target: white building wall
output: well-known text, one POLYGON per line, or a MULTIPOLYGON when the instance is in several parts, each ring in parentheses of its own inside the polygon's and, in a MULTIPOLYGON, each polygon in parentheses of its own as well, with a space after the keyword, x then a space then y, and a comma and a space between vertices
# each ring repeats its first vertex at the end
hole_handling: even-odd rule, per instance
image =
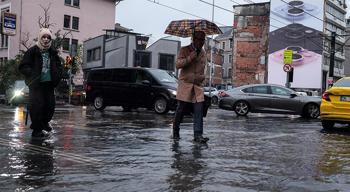
MULTIPOLYGON (((177 54, 180 48, 180 42, 178 41, 164 39, 160 39, 153 44, 147 48, 147 52, 148 51, 152 52, 152 56, 151 67, 154 68, 159 68, 160 62, 159 55, 162 54, 167 54, 174 55, 175 61, 176 63, 177 54)), ((174 66, 174 71, 176 71, 175 67, 175 63, 174 66)))

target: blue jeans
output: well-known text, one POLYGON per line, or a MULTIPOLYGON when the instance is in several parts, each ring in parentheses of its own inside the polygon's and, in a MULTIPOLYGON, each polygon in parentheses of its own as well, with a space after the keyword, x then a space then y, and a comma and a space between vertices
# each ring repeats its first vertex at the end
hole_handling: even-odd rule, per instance
POLYGON ((203 102, 194 103, 190 103, 182 101, 178 101, 178 103, 175 115, 173 126, 173 130, 175 133, 179 133, 180 127, 180 123, 182 122, 184 114, 186 113, 186 109, 187 110, 191 107, 193 107, 193 123, 194 137, 201 136, 203 133, 203 102))

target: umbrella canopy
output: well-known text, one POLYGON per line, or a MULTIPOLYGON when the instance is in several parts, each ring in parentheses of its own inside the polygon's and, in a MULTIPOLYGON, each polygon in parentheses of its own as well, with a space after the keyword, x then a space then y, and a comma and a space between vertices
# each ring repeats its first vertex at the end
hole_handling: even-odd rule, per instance
POLYGON ((186 20, 181 20, 173 21, 170 23, 166 29, 165 34, 167 34, 182 37, 191 37, 194 31, 203 31, 207 35, 222 34, 222 32, 218 26, 214 23, 204 19, 194 20, 184 19, 186 20))

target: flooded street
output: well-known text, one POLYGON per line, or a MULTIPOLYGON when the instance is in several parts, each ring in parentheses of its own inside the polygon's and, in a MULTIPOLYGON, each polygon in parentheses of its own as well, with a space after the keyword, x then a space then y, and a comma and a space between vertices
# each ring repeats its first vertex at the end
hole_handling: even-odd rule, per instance
POLYGON ((30 139, 31 130, 24 125, 25 114, 23 108, 12 108, 0 105, 0 191, 160 191, 294 191, 350 191, 350 131, 343 127, 337 131, 327 132, 323 131, 319 120, 308 120, 296 116, 248 114, 248 117, 239 118, 231 112, 218 109, 210 109, 204 123, 204 134, 210 138, 207 145, 192 143, 192 118, 188 118, 181 124, 180 141, 174 141, 170 138, 173 114, 161 116, 149 111, 122 112, 120 108, 108 108, 103 113, 95 111, 91 108, 75 107, 58 107, 52 123, 54 130, 52 137, 43 141, 30 139))

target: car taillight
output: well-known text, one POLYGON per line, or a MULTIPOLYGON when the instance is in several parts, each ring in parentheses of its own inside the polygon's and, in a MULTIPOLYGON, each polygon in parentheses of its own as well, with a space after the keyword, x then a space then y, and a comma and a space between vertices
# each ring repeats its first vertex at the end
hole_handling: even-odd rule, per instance
POLYGON ((322 95, 322 99, 323 99, 327 101, 331 101, 329 95, 330 97, 330 93, 326 92, 325 91, 322 95))
POLYGON ((226 92, 222 91, 217 94, 221 97, 229 97, 229 96, 226 92))

